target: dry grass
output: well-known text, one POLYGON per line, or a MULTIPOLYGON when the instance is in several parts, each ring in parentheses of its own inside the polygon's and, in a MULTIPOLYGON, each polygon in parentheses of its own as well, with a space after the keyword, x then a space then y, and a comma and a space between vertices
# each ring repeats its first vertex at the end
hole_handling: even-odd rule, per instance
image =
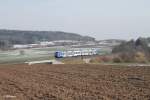
POLYGON ((70 58, 61 60, 63 62, 61 63, 70 64, 85 64, 85 60, 84 62, 83 59, 79 58, 75 59, 77 58, 73 59, 75 58, 71 59, 73 58, 68 59, 70 58))

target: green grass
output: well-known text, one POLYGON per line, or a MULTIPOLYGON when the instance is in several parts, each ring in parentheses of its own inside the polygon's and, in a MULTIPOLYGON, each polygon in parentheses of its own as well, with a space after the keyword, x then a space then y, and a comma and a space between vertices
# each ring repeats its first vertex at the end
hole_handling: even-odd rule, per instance
POLYGON ((41 60, 55 59, 54 58, 54 57, 47 55, 48 56, 44 55, 46 56, 20 56, 16 57, 18 56, 12 57, 5 57, 1 58, 0 56, 0 62, 1 64, 8 63, 22 63, 30 61, 41 60))
POLYGON ((27 49, 23 50, 25 51, 25 54, 24 55, 20 55, 19 52, 21 50, 7 51, 1 51, 0 54, 0 64, 7 63, 22 63, 27 61, 42 60, 54 59, 53 55, 48 53, 54 50, 50 50, 46 51, 42 48, 43 49, 36 49, 38 50, 34 49, 27 49))

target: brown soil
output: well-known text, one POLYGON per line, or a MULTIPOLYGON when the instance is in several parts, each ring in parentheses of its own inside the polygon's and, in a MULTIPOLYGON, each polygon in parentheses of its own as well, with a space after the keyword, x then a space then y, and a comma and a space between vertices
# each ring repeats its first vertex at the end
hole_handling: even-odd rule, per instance
POLYGON ((30 66, 22 64, 17 64, 19 65, 0 65, 0 100, 150 100, 150 67, 127 67, 115 66, 93 65, 88 65, 84 64, 80 65, 52 65, 44 64, 34 65, 30 66))

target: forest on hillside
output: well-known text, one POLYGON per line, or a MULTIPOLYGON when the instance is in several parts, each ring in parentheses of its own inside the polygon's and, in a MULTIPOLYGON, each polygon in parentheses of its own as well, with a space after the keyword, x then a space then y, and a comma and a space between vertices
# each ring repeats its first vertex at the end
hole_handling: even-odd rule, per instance
POLYGON ((5 49, 9 48, 14 44, 31 44, 36 43, 40 41, 49 41, 64 40, 68 40, 83 41, 95 41, 95 38, 94 38, 87 36, 82 36, 78 34, 72 33, 63 32, 59 31, 27 31, 11 30, 0 30, 0 49, 5 49))

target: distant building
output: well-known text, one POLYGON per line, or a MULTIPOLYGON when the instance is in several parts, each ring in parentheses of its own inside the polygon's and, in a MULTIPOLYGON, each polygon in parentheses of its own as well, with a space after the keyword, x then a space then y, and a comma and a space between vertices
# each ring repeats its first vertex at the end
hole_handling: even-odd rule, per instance
POLYGON ((54 42, 44 41, 45 42, 40 42, 40 46, 44 46, 55 45, 55 43, 54 42))
POLYGON ((43 47, 50 46, 54 46, 56 44, 53 42, 43 41, 45 42, 41 42, 38 44, 29 44, 23 45, 19 44, 13 45, 14 50, 15 49, 19 49, 30 48, 42 47, 45 46, 43 47))
POLYGON ((16 49, 28 48, 28 45, 13 45, 13 48, 16 49))

